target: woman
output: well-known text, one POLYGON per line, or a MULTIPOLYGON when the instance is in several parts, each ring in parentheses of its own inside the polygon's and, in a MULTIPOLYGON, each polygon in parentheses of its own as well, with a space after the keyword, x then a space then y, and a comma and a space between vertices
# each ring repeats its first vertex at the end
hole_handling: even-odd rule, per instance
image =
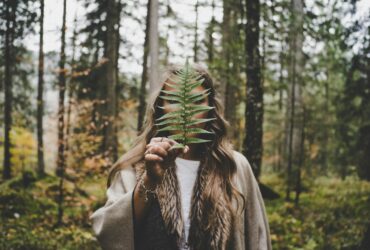
POLYGON ((121 157, 111 169, 108 178, 107 203, 91 215, 94 231, 103 249, 156 249, 160 250, 173 249, 194 249, 198 250, 219 249, 271 249, 269 227, 263 202, 258 185, 247 160, 241 153, 233 150, 232 146, 226 138, 226 122, 222 116, 222 112, 211 77, 206 70, 194 65, 193 69, 205 80, 191 93, 197 93, 209 88, 209 92, 197 105, 207 105, 215 108, 196 114, 194 118, 215 118, 205 123, 195 125, 211 132, 210 134, 192 134, 191 136, 205 139, 209 142, 186 145, 185 149, 172 149, 176 142, 167 137, 177 132, 159 131, 154 121, 163 115, 173 111, 169 102, 159 97, 161 90, 172 90, 169 84, 178 74, 178 68, 172 68, 166 73, 160 88, 153 96, 152 101, 148 104, 146 121, 143 129, 137 139, 134 147, 121 157))

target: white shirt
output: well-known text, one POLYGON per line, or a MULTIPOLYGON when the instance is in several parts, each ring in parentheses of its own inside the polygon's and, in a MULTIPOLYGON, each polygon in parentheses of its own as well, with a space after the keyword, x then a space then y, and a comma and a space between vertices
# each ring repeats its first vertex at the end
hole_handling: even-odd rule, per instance
POLYGON ((197 173, 200 163, 200 161, 189 160, 178 157, 175 159, 176 167, 176 173, 179 184, 180 191, 181 195, 181 205, 183 213, 185 230, 185 236, 182 241, 180 246, 180 250, 188 249, 185 244, 188 238, 188 234, 190 226, 190 220, 189 216, 190 212, 191 200, 192 193, 195 182, 196 181, 197 173))

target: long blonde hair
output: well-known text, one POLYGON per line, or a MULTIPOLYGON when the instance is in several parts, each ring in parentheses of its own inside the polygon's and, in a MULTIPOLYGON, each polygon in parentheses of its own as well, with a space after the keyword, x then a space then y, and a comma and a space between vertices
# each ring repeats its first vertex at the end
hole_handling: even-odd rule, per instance
MULTIPOLYGON (((213 132, 213 134, 201 134, 202 138, 212 140, 202 144, 202 163, 211 165, 210 172, 209 181, 204 190, 204 201, 211 205, 216 203, 222 194, 230 207, 228 209, 232 212, 231 204, 232 198, 235 197, 239 208, 240 204, 238 197, 241 198, 243 210, 245 206, 245 197, 233 186, 232 179, 237 170, 233 155, 233 149, 232 145, 226 137, 228 122, 224 119, 222 106, 216 94, 213 81, 206 69, 198 65, 192 65, 193 69, 204 79, 202 86, 206 89, 210 89, 210 94, 208 95, 209 105, 215 107, 208 112, 208 117, 217 119, 208 122, 205 126, 206 130, 213 132)), ((179 69, 179 67, 173 65, 168 68, 163 77, 160 87, 150 98, 146 109, 146 115, 144 125, 138 136, 134 142, 134 146, 128 151, 111 167, 108 177, 107 186, 109 187, 114 177, 119 171, 144 159, 145 147, 153 137, 168 137, 168 131, 163 131, 157 132, 157 126, 154 124, 156 119, 163 115, 163 110, 158 106, 163 106, 163 100, 158 97, 165 84, 163 83, 172 75, 176 75, 179 69)))

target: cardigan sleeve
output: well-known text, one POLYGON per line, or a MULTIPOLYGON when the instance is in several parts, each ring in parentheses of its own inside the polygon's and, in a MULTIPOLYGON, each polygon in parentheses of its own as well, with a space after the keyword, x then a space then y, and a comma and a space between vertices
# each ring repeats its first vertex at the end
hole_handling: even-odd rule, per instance
POLYGON ((107 200, 104 206, 95 211, 90 217, 92 221, 92 228, 103 250, 134 250, 133 208, 132 204, 133 200, 133 188, 125 187, 121 175, 124 175, 120 173, 116 175, 111 185, 106 192, 107 200))
POLYGON ((252 250, 271 250, 272 248, 270 236, 270 231, 267 217, 264 203, 258 184, 254 175, 251 167, 248 161, 245 156, 239 153, 241 160, 241 164, 243 169, 244 177, 246 188, 246 198, 245 221, 245 244, 247 249, 252 250))

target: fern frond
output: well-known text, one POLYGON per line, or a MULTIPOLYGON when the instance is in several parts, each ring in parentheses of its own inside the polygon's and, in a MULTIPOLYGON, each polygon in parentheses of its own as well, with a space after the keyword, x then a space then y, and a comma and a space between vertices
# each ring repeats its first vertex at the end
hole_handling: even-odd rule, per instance
MULTIPOLYGON (((203 118, 201 119, 192 117, 196 114, 208 111, 214 108, 206 105, 197 105, 196 103, 206 97, 210 94, 210 89, 205 89, 204 91, 197 93, 192 93, 193 90, 199 86, 201 86, 204 80, 195 70, 190 67, 187 59, 184 67, 177 72, 176 77, 170 77, 171 83, 165 82, 166 85, 172 89, 170 90, 162 90, 159 97, 164 100, 172 102, 165 107, 175 110, 156 119, 156 126, 161 127, 156 131, 179 131, 179 133, 168 137, 178 142, 173 148, 184 148, 186 145, 194 143, 202 143, 210 141, 198 138, 189 137, 190 134, 210 134, 214 133, 204 129, 193 127, 192 126, 202 123, 208 122, 217 118, 203 118)), ((165 109, 164 105, 158 108, 165 109)))

